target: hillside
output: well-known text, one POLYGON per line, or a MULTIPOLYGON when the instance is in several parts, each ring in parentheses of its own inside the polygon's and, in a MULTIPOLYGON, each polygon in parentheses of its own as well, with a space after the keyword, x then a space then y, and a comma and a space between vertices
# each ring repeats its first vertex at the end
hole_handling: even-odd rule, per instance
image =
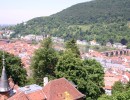
POLYGON ((126 39, 129 43, 130 41, 130 36, 129 38, 130 30, 129 26, 130 14, 130 0, 93 0, 93 1, 82 3, 77 4, 70 7, 62 11, 47 17, 40 17, 29 20, 26 24, 24 23, 19 24, 14 27, 15 32, 17 32, 12 36, 17 36, 18 34, 22 35, 33 34, 50 34, 54 36, 58 36, 66 39, 73 38, 71 37, 78 39, 86 39, 87 41, 95 39, 102 44, 104 44, 110 40, 112 39, 115 42, 120 42, 122 38, 123 39, 126 39))
POLYGON ((69 23, 76 24, 74 23, 80 24, 91 23, 102 22, 106 21, 104 22, 112 22, 118 20, 116 19, 121 20, 123 19, 130 20, 130 0, 92 0, 94 1, 83 3, 77 4, 62 11, 56 14, 52 15, 53 17, 57 17, 69 23))

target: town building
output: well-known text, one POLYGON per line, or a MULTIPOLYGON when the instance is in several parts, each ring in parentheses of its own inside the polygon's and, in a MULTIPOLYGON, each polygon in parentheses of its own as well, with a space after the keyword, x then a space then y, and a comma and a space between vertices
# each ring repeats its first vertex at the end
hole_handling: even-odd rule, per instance
POLYGON ((94 46, 96 45, 100 46, 99 45, 96 41, 97 40, 92 40, 91 42, 90 40, 90 45, 94 46))
POLYGON ((126 49, 128 47, 125 45, 120 44, 122 43, 114 43, 113 46, 114 48, 121 49, 126 49))
POLYGON ((88 43, 87 44, 86 40, 77 40, 76 43, 78 45, 87 45, 88 43))

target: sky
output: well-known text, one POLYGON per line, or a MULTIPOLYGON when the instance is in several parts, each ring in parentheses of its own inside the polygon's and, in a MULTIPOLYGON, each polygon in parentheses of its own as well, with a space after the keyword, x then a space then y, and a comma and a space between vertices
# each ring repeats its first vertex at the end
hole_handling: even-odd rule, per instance
POLYGON ((27 21, 31 19, 36 17, 47 16, 51 15, 63 10, 64 9, 69 7, 75 4, 85 2, 90 1, 92 0, 0 0, 0 24, 16 24, 27 21))

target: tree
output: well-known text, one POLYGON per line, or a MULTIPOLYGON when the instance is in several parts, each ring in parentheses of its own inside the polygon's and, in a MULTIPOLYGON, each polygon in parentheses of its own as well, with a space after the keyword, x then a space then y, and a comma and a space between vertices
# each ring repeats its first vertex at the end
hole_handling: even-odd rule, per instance
POLYGON ((55 51, 52 47, 52 43, 51 38, 49 38, 45 39, 45 40, 41 42, 41 47, 37 50, 36 51, 32 59, 31 67, 33 71, 33 76, 37 84, 42 84, 43 80, 44 77, 47 76, 49 77, 49 79, 53 78, 55 76, 54 69, 56 65, 57 61, 57 55, 55 51))
POLYGON ((117 94, 115 93, 121 92, 125 89, 124 88, 123 84, 119 81, 115 82, 114 86, 112 88, 112 94, 117 94))
POLYGON ((83 66, 81 67, 84 67, 84 70, 85 68, 88 74, 87 75, 88 81, 87 79, 86 83, 87 81, 86 90, 84 90, 84 91, 87 96, 88 97, 89 97, 93 100, 95 100, 101 95, 105 92, 104 91, 102 87, 104 86, 103 81, 104 83, 104 72, 103 68, 100 63, 99 64, 96 60, 92 60, 91 59, 87 60, 84 60, 83 62, 83 66))
POLYGON ((103 95, 97 99, 100 100, 130 100, 130 90, 126 91, 122 91, 110 96, 107 95, 103 95))
POLYGON ((63 54, 63 55, 60 56, 58 61, 57 64, 55 71, 56 76, 57 78, 64 77, 69 80, 73 82, 77 85, 77 87, 81 92, 85 94, 87 98, 85 99, 90 100, 95 100, 102 94, 103 80, 103 76, 104 74, 102 66, 97 62, 94 60, 87 60, 83 61, 79 58, 77 58, 75 53, 74 53, 69 49, 70 50, 66 50, 63 54))
POLYGON ((126 90, 130 89, 130 80, 125 86, 125 90, 126 90))
POLYGON ((122 45, 126 45, 128 41, 127 40, 123 38, 122 40, 121 38, 121 43, 122 45))
POLYGON ((113 39, 109 39, 109 42, 112 44, 114 44, 114 40, 113 39))
POLYGON ((108 95, 105 94, 103 95, 102 96, 97 99, 99 100, 112 100, 112 97, 108 95))
MULTIPOLYGON (((11 76, 14 82, 15 83, 16 83, 20 86, 26 85, 25 84, 27 81, 26 76, 27 78, 27 74, 26 71, 23 67, 23 65, 20 58, 17 57, 11 54, 5 52, 4 56, 5 54, 5 63, 7 75, 8 78, 11 76)), ((2 59, 3 51, 0 51, 0 60, 1 58, 0 63, 0 67, 1 65, 0 70, 0 74, 2 71, 2 59)))
POLYGON ((75 83, 76 79, 75 81, 76 77, 75 79, 76 76, 81 77, 77 75, 81 75, 81 73, 82 73, 80 69, 81 68, 80 65, 81 67, 81 62, 80 58, 76 58, 76 54, 74 54, 71 50, 67 50, 63 53, 64 54, 60 56, 57 63, 55 70, 56 76, 57 78, 64 77, 68 79, 69 80, 73 80, 75 83))
POLYGON ((80 57, 80 52, 76 44, 76 43, 75 39, 72 39, 66 42, 66 49, 71 49, 73 53, 75 53, 77 57, 80 57))

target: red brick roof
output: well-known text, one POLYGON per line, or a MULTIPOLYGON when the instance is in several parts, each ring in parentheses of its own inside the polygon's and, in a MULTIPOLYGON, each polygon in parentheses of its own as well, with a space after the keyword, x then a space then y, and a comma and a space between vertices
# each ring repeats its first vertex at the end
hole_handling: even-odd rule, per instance
POLYGON ((26 95, 22 92, 20 92, 16 94, 8 99, 9 100, 29 100, 26 95))
POLYGON ((43 91, 44 90, 40 90, 30 93, 27 94, 23 92, 20 92, 20 91, 8 99, 9 100, 46 100, 46 97, 43 91))
POLYGON ((16 94, 9 98, 8 100, 77 100, 82 99, 86 96, 84 95, 77 90, 74 86, 74 85, 64 78, 59 78, 61 79, 56 79, 51 81, 46 85, 42 88, 44 89, 37 90, 29 93, 26 93, 22 91, 17 91, 16 94))
POLYGON ((28 100, 46 100, 46 97, 43 91, 44 90, 39 90, 28 94, 26 94, 28 98, 28 100))
POLYGON ((47 100, 66 100, 64 99, 71 100, 69 99, 73 100, 77 100, 86 96, 84 95, 77 90, 69 81, 64 78, 59 78, 61 79, 56 79, 49 82, 43 89, 44 92, 47 97, 47 100))

